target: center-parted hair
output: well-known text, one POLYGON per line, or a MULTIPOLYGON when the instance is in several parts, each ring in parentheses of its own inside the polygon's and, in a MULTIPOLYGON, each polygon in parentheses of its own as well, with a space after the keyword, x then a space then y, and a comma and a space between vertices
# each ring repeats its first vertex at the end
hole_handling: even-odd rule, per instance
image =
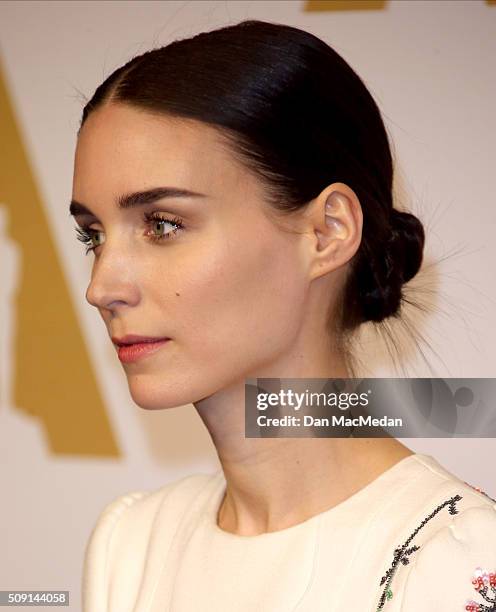
POLYGON ((290 213, 304 207, 329 185, 336 182, 346 183, 356 194, 363 210, 362 242, 350 263, 351 267, 340 303, 338 329, 351 331, 364 322, 371 321, 378 323, 391 316, 399 316, 403 299, 402 286, 415 276, 421 266, 425 239, 423 225, 416 216, 393 208, 393 161, 386 131, 378 106, 360 78, 338 53, 316 36, 295 27, 256 20, 249 20, 170 43, 137 56, 113 72, 97 89, 83 110, 81 128, 90 113, 107 102, 120 103, 170 116, 197 120, 219 129, 231 146, 234 154, 260 178, 266 190, 268 203, 279 211, 290 213))

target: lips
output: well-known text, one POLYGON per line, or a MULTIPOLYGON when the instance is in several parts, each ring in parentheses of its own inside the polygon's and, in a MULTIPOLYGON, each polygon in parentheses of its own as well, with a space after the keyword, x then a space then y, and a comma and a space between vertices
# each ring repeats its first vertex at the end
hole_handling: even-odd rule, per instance
POLYGON ((129 344, 121 344, 118 348, 118 358, 123 363, 129 363, 138 361, 153 354, 169 343, 170 339, 166 338, 161 340, 153 341, 140 342, 129 344))
POLYGON ((166 337, 152 337, 129 334, 120 338, 112 336, 112 342, 119 347, 133 344, 154 343, 164 341, 170 339, 166 337))

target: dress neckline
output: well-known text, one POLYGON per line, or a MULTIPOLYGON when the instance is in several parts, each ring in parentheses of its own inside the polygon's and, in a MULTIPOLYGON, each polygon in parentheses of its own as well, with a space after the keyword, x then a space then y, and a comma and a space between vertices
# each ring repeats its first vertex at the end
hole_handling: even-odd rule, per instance
POLYGON ((218 513, 226 491, 226 482, 222 468, 214 474, 214 490, 207 502, 205 509, 205 517, 208 527, 218 538, 222 538, 227 542, 262 542, 275 541, 311 529, 319 524, 324 520, 347 513, 351 506, 378 495, 380 491, 389 489, 394 482, 402 479, 402 473, 413 466, 424 467, 434 461, 432 456, 419 453, 414 453, 401 459, 370 482, 347 498, 330 508, 314 515, 294 525, 279 530, 253 535, 234 534, 223 529, 217 524, 218 513))

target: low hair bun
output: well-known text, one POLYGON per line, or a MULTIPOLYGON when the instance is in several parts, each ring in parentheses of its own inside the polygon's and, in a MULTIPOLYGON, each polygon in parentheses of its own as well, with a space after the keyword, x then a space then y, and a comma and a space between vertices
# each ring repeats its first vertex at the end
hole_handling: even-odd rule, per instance
POLYGON ((401 270, 399 270, 404 284, 412 279, 417 273, 421 267, 425 242, 425 234, 423 226, 419 219, 414 215, 410 213, 393 209, 391 221, 392 231, 392 235, 390 243, 390 247, 398 258, 397 264, 401 264, 401 270))
POLYGON ((367 253, 363 252, 356 270, 358 286, 361 297, 362 322, 372 321, 378 323, 388 317, 397 315, 401 306, 403 285, 414 277, 421 267, 425 238, 423 225, 417 217, 410 213, 393 209, 390 218, 390 234, 380 247, 376 244, 375 249, 367 253))

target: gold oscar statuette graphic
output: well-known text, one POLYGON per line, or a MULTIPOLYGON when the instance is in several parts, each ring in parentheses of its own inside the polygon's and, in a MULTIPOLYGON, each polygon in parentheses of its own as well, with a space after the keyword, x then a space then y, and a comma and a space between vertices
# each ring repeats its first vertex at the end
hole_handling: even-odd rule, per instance
POLYGON ((387 3, 387 0, 306 0, 303 11, 339 11, 362 10, 377 10, 384 9, 387 3))
MULTIPOLYGON (((19 275, 14 300, 13 355, 5 357, 13 359, 12 376, 12 407, 38 419, 48 446, 53 454, 114 457, 121 455, 102 400, 82 333, 59 260, 41 198, 9 96, 3 71, 0 64, 0 116, 2 151, 0 167, 0 203, 7 208, 7 236, 17 244, 20 255, 19 275)), ((67 214, 65 207, 59 214, 67 214)))

